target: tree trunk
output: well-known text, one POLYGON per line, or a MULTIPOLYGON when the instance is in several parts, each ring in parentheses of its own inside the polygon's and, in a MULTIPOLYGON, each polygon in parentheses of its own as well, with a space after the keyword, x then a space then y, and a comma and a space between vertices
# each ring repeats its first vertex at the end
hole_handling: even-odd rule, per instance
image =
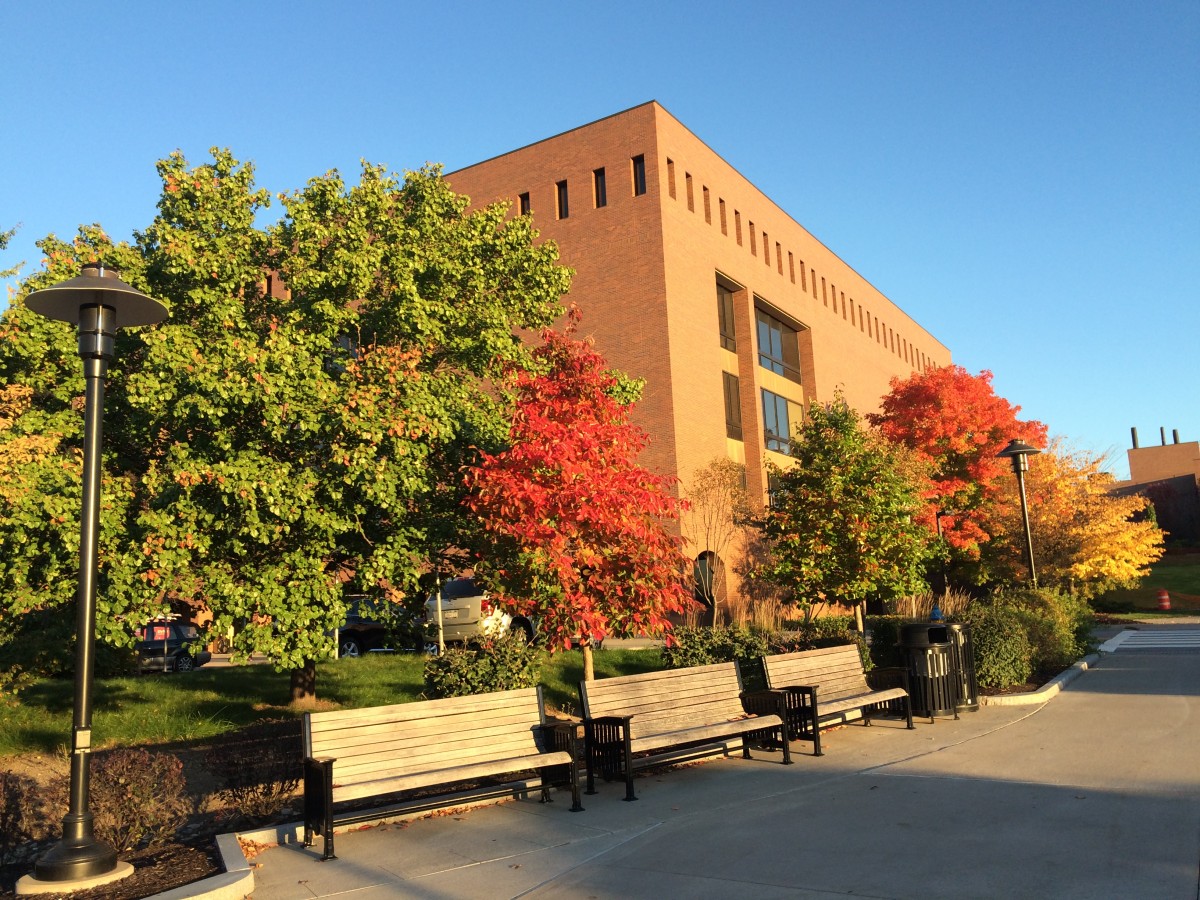
POLYGON ((583 677, 584 681, 590 681, 595 680, 594 671, 594 663, 592 642, 590 638, 586 638, 581 641, 581 648, 584 663, 583 670, 583 677))
POLYGON ((306 660, 302 667, 291 670, 290 677, 290 705, 294 707, 310 707, 316 704, 316 666, 314 660, 306 660))

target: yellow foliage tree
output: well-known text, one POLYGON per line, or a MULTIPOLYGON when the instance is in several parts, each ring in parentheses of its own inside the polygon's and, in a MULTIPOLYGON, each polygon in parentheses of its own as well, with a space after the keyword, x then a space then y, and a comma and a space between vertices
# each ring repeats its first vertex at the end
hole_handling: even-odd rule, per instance
MULTIPOLYGON (((1044 453, 1031 457, 1026 482, 1035 567, 1041 584, 1067 590, 1089 598, 1113 588, 1136 586, 1149 572, 1149 566, 1163 555, 1164 535, 1151 516, 1150 502, 1142 496, 1121 496, 1110 492, 1115 478, 1102 468, 1105 459, 1068 447, 1061 438, 1055 438, 1044 453)), ((996 572, 1022 581, 1028 577, 1024 556, 1024 540, 1015 478, 1008 481, 1003 498, 992 508, 992 540, 988 549, 996 572)))

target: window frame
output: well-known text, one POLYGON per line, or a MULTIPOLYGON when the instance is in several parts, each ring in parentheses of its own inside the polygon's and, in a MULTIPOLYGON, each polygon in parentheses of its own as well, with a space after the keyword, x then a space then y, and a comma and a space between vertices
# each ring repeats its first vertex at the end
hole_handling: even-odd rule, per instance
POLYGON ((784 321, 757 303, 755 309, 755 333, 759 366, 798 384, 803 384, 799 354, 799 329, 784 321), (764 347, 764 329, 767 339, 764 347))

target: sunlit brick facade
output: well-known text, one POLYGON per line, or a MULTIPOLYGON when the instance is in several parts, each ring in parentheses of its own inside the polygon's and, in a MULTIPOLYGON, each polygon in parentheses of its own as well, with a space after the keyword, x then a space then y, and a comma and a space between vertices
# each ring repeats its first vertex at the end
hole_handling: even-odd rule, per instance
POLYGON ((862 413, 875 410, 892 377, 952 362, 949 350, 838 257, 654 101, 449 174, 450 185, 480 206, 498 199, 512 202, 514 215, 527 208, 542 236, 559 244, 563 263, 577 270, 569 297, 583 312, 583 329, 613 365, 647 381, 635 418, 653 437, 643 461, 658 471, 677 475, 686 487, 690 474, 717 456, 745 462, 751 497, 765 497, 764 460, 771 458, 786 466, 785 441, 810 403, 830 400, 838 390, 862 413))

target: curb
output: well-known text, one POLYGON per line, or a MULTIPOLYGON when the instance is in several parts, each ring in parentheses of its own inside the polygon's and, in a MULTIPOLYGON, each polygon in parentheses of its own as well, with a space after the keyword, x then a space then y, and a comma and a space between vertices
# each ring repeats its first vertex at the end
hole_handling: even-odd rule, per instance
MULTIPOLYGON (((1042 704, 1055 696, 1067 685, 1100 659, 1102 655, 1098 653, 1089 655, 1078 661, 1036 691, 1026 693, 1002 695, 985 695, 980 698, 983 705, 998 706, 1013 706, 1042 704)), ((1109 644, 1101 646, 1102 651, 1109 651, 1109 644)))
POLYGON ((187 885, 154 895, 146 900, 194 900, 199 897, 205 900, 243 900, 254 892, 253 871, 241 848, 236 834, 221 834, 216 837, 217 853, 226 872, 187 885))

